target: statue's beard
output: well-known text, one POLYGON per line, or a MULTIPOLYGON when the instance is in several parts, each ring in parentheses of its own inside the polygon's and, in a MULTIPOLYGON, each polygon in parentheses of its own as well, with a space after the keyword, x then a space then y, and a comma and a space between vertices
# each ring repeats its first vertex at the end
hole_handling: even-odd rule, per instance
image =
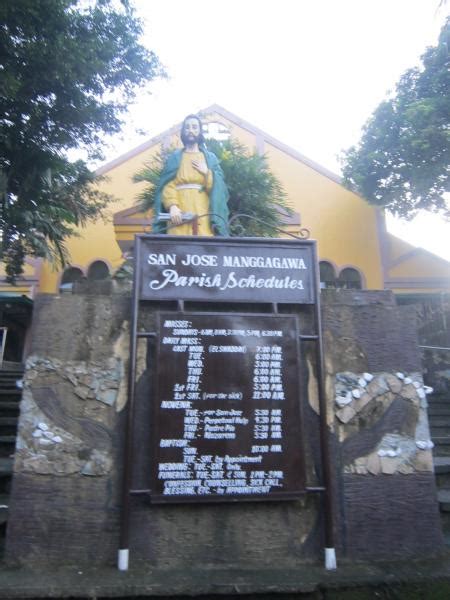
POLYGON ((189 133, 187 134, 183 134, 183 138, 182 141, 184 145, 191 145, 196 143, 199 144, 200 142, 200 135, 197 135, 189 133))

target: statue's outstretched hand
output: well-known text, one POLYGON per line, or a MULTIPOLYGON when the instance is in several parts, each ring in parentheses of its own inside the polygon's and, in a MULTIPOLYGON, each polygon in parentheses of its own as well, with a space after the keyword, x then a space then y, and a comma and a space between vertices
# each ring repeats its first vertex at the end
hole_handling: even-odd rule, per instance
POLYGON ((182 224, 182 212, 178 206, 174 204, 174 205, 170 206, 169 212, 170 214, 170 219, 172 224, 177 226, 182 224))

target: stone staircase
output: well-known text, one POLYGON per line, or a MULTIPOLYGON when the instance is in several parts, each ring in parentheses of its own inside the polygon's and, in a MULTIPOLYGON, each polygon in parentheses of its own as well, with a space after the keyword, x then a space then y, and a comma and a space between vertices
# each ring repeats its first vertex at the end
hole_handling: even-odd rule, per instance
POLYGON ((9 497, 12 474, 17 428, 18 422, 20 401, 22 392, 16 385, 16 381, 22 379, 23 373, 23 367, 19 364, 15 365, 10 363, 7 367, 0 370, 0 548, 4 539, 8 512, 9 497))
POLYGON ((428 396, 428 413, 431 437, 434 444, 433 455, 433 459, 436 478, 437 492, 443 527, 444 535, 447 545, 450 545, 450 396, 446 393, 434 393, 428 396))

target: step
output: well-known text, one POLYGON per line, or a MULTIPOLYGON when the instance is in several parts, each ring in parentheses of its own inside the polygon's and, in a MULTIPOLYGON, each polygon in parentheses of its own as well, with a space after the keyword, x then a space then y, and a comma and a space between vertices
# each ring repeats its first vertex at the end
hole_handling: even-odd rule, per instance
POLYGON ((23 370, 24 368, 24 363, 20 361, 12 361, 4 360, 3 362, 1 371, 16 370, 23 370))
POLYGON ((5 400, 5 401, 0 400, 0 413, 7 410, 19 410, 20 408, 20 400, 18 399, 13 401, 9 401, 5 400))
MULTIPOLYGON (((435 444, 434 450, 439 456, 446 457, 450 455, 450 443, 444 444, 446 443, 438 443, 434 442, 435 444)), ((3 433, 14 433, 10 431, 7 431, 9 432, 4 431, 3 433)))
MULTIPOLYGON (((435 448, 439 446, 450 446, 450 436, 441 435, 439 436, 433 436, 432 438, 435 448)), ((2 418, 0 416, 0 423, 1 425, 1 420, 2 418)))
MULTIPOLYGON (((450 435, 450 422, 442 422, 436 423, 430 422, 429 424, 432 440, 435 436, 440 437, 445 437, 450 435)), ((0 412, 2 412, 2 405, 0 401, 0 412)))
POLYGON ((25 370, 0 370, 0 379, 17 377, 23 375, 24 371, 25 370))
POLYGON ((428 409, 433 408, 449 408, 450 406, 450 400, 430 400, 428 397, 428 409))
POLYGON ((13 470, 13 463, 14 459, 10 457, 6 458, 0 458, 0 476, 11 475, 13 470))
POLYGON ((440 446, 435 446, 434 451, 437 452, 438 455, 442 457, 449 457, 450 455, 450 445, 442 445, 440 446))
POLYGON ((450 406, 445 405, 439 406, 435 406, 429 405, 428 409, 428 413, 429 417, 438 416, 449 416, 450 414, 450 406))
POLYGON ((16 388, 11 388, 9 389, 0 389, 0 403, 1 401, 1 397, 4 396, 18 396, 20 397, 22 393, 22 389, 16 388))
MULTIPOLYGON (((436 426, 438 427, 431 426, 430 429, 432 432, 430 436, 434 443, 436 444, 436 440, 448 438, 450 437, 450 435, 446 429, 447 428, 448 430, 448 426, 436 426)), ((0 414, 1 412, 1 407, 0 409, 0 414)))
POLYGON ((7 385, 0 385, 0 395, 4 395, 8 393, 22 392, 22 387, 16 385, 16 381, 12 382, 7 385))
MULTIPOLYGON (((434 431, 430 436, 435 448, 440 442, 440 440, 444 440, 450 437, 447 433, 443 431, 439 432, 434 431)), ((434 452, 438 457, 441 453, 440 452, 435 450, 434 452)), ((444 446, 447 444, 444 442, 440 444, 444 446)))
POLYGON ((438 490, 437 495, 438 500, 440 509, 443 512, 450 512, 450 490, 448 489, 440 489, 442 490, 438 490))
POLYGON ((436 423, 447 422, 450 420, 450 411, 446 411, 440 410, 441 411, 429 412, 428 413, 428 419, 430 423, 432 422, 436 423))
POLYGON ((0 435, 0 444, 14 444, 17 436, 13 435, 0 435))
POLYGON ((433 459, 434 469, 436 474, 450 473, 450 456, 434 456, 433 459))
POLYGON ((446 422, 450 421, 450 411, 439 410, 439 411, 436 410, 435 412, 429 413, 428 414, 429 421, 431 422, 433 421, 438 423, 443 421, 446 422))
POLYGON ((9 417, 0 416, 0 427, 3 426, 16 426, 18 422, 18 418, 17 416, 9 417))
POLYGON ((437 402, 434 404, 430 402, 428 404, 428 412, 432 414, 437 411, 441 411, 445 413, 450 410, 450 402, 437 402))
POLYGON ((20 369, 14 370, 10 369, 6 370, 1 369, 3 370, 0 370, 0 379, 6 377, 16 377, 22 373, 23 375, 24 369, 20 369))
MULTIPOLYGON (((446 442, 445 440, 450 439, 450 434, 448 426, 447 428, 441 428, 438 430, 431 428, 430 433, 431 440, 433 441, 435 447, 439 445, 448 445, 450 442, 446 442)), ((8 416, 5 412, 3 416, 8 416)), ((0 412, 1 415, 1 409, 0 412)), ((7 413, 10 414, 12 413, 7 413)))
MULTIPOLYGON (((442 432, 443 433, 434 436, 433 439, 433 440, 435 444, 440 442, 446 444, 446 443, 450 443, 450 435, 446 435, 446 434, 442 432)), ((1 420, 1 416, 0 418, 1 420)))

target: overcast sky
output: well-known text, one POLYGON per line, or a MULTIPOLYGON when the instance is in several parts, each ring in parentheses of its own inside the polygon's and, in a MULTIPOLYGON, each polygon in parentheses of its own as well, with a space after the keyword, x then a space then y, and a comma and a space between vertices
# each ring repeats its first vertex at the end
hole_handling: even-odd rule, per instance
MULTIPOLYGON (((145 22, 145 43, 156 52, 167 69, 169 79, 151 84, 152 95, 142 94, 136 106, 131 108, 123 134, 115 139, 107 151, 107 159, 114 158, 177 123, 187 114, 217 103, 339 175, 338 153, 358 141, 363 124, 406 69, 419 64, 419 58, 427 46, 436 44, 439 32, 450 9, 450 2, 441 8, 439 0, 186 0, 133 0, 138 12, 145 22), (145 136, 135 134, 136 127, 145 130, 145 136)), ((421 223, 408 239, 450 259, 450 243, 443 237, 448 227, 433 221, 431 225, 421 223)))

